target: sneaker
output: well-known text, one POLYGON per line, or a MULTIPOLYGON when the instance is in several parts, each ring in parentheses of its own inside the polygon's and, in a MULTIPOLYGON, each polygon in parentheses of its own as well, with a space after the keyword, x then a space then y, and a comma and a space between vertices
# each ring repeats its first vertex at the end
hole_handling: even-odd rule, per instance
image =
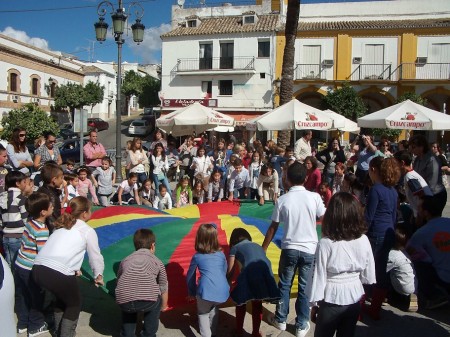
POLYGON ((280 330, 285 331, 286 329, 286 322, 280 322, 276 321, 275 317, 274 315, 270 315, 268 318, 268 323, 280 330))
POLYGON ((27 328, 21 328, 17 327, 17 334, 27 333, 25 332, 27 332, 27 328))
POLYGON ((310 329, 310 324, 308 321, 307 324, 305 328, 304 329, 296 328, 296 337, 305 337, 310 329))
POLYGON ((38 336, 45 333, 49 331, 47 323, 44 323, 41 327, 35 330, 29 331, 28 333, 28 337, 33 337, 38 336))

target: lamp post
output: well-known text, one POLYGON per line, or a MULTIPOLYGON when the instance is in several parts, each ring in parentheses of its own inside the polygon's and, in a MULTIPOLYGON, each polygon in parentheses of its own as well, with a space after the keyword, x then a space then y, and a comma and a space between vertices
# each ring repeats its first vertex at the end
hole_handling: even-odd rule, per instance
MULTIPOLYGON (((103 1, 99 3, 97 10, 99 17, 99 21, 94 24, 96 35, 96 39, 101 43, 106 40, 106 36, 109 25, 106 23, 104 18, 107 12, 107 7, 111 7, 111 18, 113 25, 113 34, 118 47, 118 66, 117 83, 116 106, 116 178, 119 183, 123 181, 122 172, 122 165, 121 161, 122 157, 121 146, 121 98, 122 76, 122 46, 125 41, 122 36, 124 32, 128 15, 123 6, 123 1, 119 0, 117 8, 116 10, 110 1, 103 1)), ((134 13, 136 17, 136 22, 131 26, 134 42, 140 44, 143 40, 145 26, 141 23, 141 19, 144 13, 144 10, 138 2, 132 2, 129 7, 128 14, 132 8, 135 8, 134 13)))

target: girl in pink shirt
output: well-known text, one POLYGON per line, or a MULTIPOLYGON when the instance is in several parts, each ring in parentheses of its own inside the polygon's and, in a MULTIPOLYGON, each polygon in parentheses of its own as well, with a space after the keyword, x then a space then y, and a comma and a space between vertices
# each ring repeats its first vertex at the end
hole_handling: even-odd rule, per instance
POLYGON ((95 205, 99 205, 99 202, 96 193, 95 189, 92 182, 88 177, 89 173, 88 169, 84 167, 82 167, 77 170, 79 180, 77 188, 77 191, 79 195, 87 198, 89 192, 91 195, 92 200, 95 205))

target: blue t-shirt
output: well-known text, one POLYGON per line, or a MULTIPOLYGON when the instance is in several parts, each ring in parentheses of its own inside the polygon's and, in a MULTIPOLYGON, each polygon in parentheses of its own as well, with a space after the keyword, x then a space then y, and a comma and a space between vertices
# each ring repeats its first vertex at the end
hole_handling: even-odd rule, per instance
POLYGON ((189 269, 187 275, 188 296, 198 296, 204 300, 220 303, 227 301, 229 294, 229 285, 226 278, 227 264, 225 256, 222 251, 212 253, 210 254, 205 254, 197 253, 192 257, 189 269), (197 285, 196 278, 196 269, 198 268, 200 275, 197 285))
POLYGON ((398 192, 392 187, 387 187, 380 183, 375 183, 369 191, 366 202, 365 214, 365 218, 369 227, 368 230, 368 236, 384 236, 388 229, 394 229, 397 217, 397 206, 398 192))
POLYGON ((358 153, 357 169, 365 171, 368 171, 369 169, 369 164, 373 157, 374 157, 378 154, 375 152, 369 151, 367 147, 366 147, 358 153))
POLYGON ((430 220, 415 232, 409 241, 407 246, 407 250, 411 255, 411 259, 414 261, 419 261, 431 263, 440 279, 445 282, 450 283, 450 219, 441 217, 430 220))

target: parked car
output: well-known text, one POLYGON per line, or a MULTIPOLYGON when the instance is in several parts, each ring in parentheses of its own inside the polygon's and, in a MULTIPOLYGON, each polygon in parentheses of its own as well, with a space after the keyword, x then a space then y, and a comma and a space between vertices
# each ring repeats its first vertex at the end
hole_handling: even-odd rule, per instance
POLYGON ((153 129, 153 128, 149 121, 141 119, 137 119, 139 120, 135 120, 129 125, 128 132, 129 135, 135 135, 144 136, 149 134, 153 129))
POLYGON ((78 137, 80 135, 74 132, 70 129, 62 128, 64 129, 60 129, 60 131, 58 135, 56 137, 56 141, 59 142, 63 141, 67 139, 73 139, 78 137))
POLYGON ((109 123, 105 121, 100 118, 88 118, 87 123, 89 132, 93 130, 96 131, 108 130, 109 128, 109 123))
MULTIPOLYGON (((69 159, 70 159, 77 163, 80 162, 80 140, 79 138, 77 139, 69 139, 57 144, 58 147, 60 152, 63 163, 64 163, 69 159)), ((83 147, 88 141, 87 139, 83 139, 83 147)))

